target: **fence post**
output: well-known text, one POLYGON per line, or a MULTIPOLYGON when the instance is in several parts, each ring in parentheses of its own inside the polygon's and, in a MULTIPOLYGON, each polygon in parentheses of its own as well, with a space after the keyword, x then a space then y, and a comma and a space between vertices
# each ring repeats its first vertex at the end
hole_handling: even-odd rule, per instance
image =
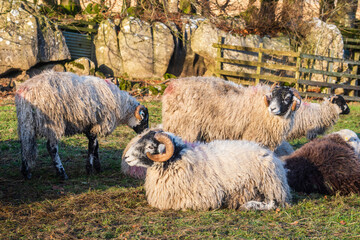
MULTIPOLYGON (((358 67, 358 65, 355 65, 353 66, 352 75, 357 75, 358 67)), ((355 52, 354 57, 354 61, 359 61, 360 56, 360 52, 355 52)), ((350 85, 354 85, 355 87, 357 79, 353 79, 352 81, 351 79, 350 85)), ((350 92, 349 90, 349 96, 354 96, 355 94, 355 90, 351 90, 350 92)))
POLYGON ((295 78, 296 82, 295 87, 298 91, 299 90, 299 86, 298 81, 300 79, 300 75, 301 59, 301 47, 299 47, 297 52, 296 63, 296 69, 297 69, 295 73, 295 78))
MULTIPOLYGON (((223 57, 223 51, 221 46, 218 46, 217 51, 217 56, 218 60, 216 62, 215 70, 215 74, 217 77, 221 77, 220 71, 222 70, 222 63, 220 59, 221 58, 223 57)), ((219 45, 223 44, 223 38, 224 37, 220 36, 218 38, 218 43, 219 45)))
MULTIPOLYGON (((263 43, 261 43, 259 44, 258 59, 258 63, 261 63, 262 61, 263 54, 262 51, 263 47, 263 43)), ((256 74, 259 75, 261 74, 261 67, 259 64, 257 67, 256 74)), ((260 81, 260 77, 258 77, 257 79, 256 77, 255 84, 255 85, 259 84, 260 81)))
MULTIPOLYGON (((333 72, 333 63, 332 61, 328 61, 328 67, 327 71, 329 72, 333 72)), ((331 48, 329 51, 329 57, 334 57, 334 52, 331 48)), ((327 77, 327 81, 325 82, 330 83, 334 83, 332 82, 332 78, 333 77, 329 76, 327 77)), ((332 93, 333 89, 331 88, 327 88, 327 93, 330 94, 332 93)))

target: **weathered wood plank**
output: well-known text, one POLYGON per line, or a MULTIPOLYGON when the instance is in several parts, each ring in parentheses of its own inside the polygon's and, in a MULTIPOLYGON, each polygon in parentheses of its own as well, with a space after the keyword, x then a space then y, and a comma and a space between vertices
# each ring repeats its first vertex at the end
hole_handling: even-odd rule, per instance
MULTIPOLYGON (((257 52, 261 49, 259 48, 255 48, 249 47, 239 46, 224 44, 220 44, 214 43, 212 46, 216 48, 221 48, 225 49, 242 51, 253 52, 257 52)), ((280 56, 297 57, 298 55, 298 53, 297 52, 287 51, 280 51, 268 49, 264 49, 264 48, 260 51, 266 54, 280 56)))
POLYGON ((219 74, 223 75, 232 76, 249 78, 253 78, 255 79, 257 78, 265 80, 276 81, 291 83, 296 83, 295 78, 285 77, 281 77, 273 75, 265 75, 253 74, 236 71, 231 71, 221 70, 220 69, 219 74))
POLYGON ((300 68, 300 72, 307 73, 311 73, 324 75, 329 76, 338 77, 353 78, 360 79, 360 75, 356 75, 344 73, 338 72, 331 72, 319 70, 314 69, 300 68))
POLYGON ((360 61, 356 61, 348 60, 340 58, 334 58, 323 56, 314 55, 301 53, 300 57, 303 58, 313 59, 318 60, 326 61, 330 61, 342 63, 345 63, 353 65, 360 65, 360 61))
POLYGON ((242 60, 233 59, 223 58, 216 58, 215 60, 218 62, 234 64, 250 66, 261 67, 270 69, 275 70, 281 70, 292 71, 296 72, 298 69, 294 66, 292 66, 277 64, 266 63, 262 62, 263 63, 258 62, 242 60))
POLYGON ((59 25, 58 25, 60 29, 71 30, 80 31, 78 32, 83 32, 96 33, 97 31, 97 29, 93 29, 84 27, 73 26, 59 25))
POLYGON ((311 81, 299 79, 298 82, 300 84, 308 85, 313 86, 325 87, 334 88, 338 88, 354 90, 360 90, 360 86, 347 85, 343 84, 336 84, 323 82, 311 81))
MULTIPOLYGON (((320 98, 329 97, 333 94, 318 93, 312 92, 299 92, 301 96, 305 98, 306 97, 315 97, 320 98)), ((348 101, 356 101, 360 102, 360 97, 354 97, 343 95, 344 99, 348 101)))

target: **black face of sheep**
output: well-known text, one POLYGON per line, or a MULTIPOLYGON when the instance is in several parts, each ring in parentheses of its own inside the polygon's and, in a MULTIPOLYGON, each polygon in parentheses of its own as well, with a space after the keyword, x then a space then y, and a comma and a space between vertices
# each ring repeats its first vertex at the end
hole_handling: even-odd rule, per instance
POLYGON ((139 105, 136 109, 135 113, 135 117, 140 121, 139 124, 133 127, 132 127, 134 131, 138 134, 139 134, 144 131, 144 130, 148 128, 148 121, 149 119, 148 110, 145 106, 141 105, 139 105))
POLYGON ((265 96, 265 103, 268 108, 269 112, 275 115, 279 116, 283 116, 287 114, 291 111, 296 111, 300 106, 301 102, 301 98, 298 92, 295 90, 288 87, 281 87, 277 85, 273 84, 270 95, 265 96))
POLYGON ((347 104, 344 98, 340 95, 335 95, 333 96, 328 100, 332 103, 338 105, 341 110, 341 113, 339 114, 348 114, 350 113, 350 109, 347 104))
POLYGON ((131 166, 151 167, 154 162, 164 162, 169 160, 173 155, 175 151, 174 145, 171 139, 164 133, 160 130, 161 131, 150 131, 142 136, 135 137, 128 145, 123 154, 123 159, 131 166), (128 150, 132 154, 127 155, 128 150))

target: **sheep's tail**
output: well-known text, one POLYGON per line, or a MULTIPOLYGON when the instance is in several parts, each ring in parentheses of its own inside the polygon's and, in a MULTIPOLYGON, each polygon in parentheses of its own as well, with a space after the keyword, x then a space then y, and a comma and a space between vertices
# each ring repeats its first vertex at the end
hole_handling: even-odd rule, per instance
POLYGON ((35 160, 37 156, 36 141, 36 125, 32 104, 26 100, 21 94, 17 93, 15 97, 16 110, 17 114, 18 124, 18 135, 21 145, 22 170, 22 171, 26 170, 27 171, 35 166, 35 160))
POLYGON ((247 210, 270 210, 274 208, 275 208, 275 202, 273 201, 267 202, 269 203, 263 202, 253 201, 249 201, 242 205, 242 209, 243 208, 247 210))

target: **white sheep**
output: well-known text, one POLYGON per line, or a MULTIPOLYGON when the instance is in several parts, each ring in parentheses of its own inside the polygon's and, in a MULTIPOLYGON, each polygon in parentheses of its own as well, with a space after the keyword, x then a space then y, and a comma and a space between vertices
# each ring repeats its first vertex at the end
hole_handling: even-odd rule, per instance
POLYGON ((145 188, 148 203, 152 206, 161 209, 186 210, 184 209, 205 210, 224 208, 268 210, 280 206, 285 206, 290 202, 291 198, 289 187, 286 178, 286 174, 282 162, 269 150, 260 146, 256 143, 247 141, 231 141, 219 140, 208 143, 195 143, 187 144, 173 134, 159 130, 148 129, 130 141, 123 155, 123 159, 131 166, 147 167, 147 173, 145 181, 145 188))
POLYGON ((18 133, 21 144, 22 164, 21 170, 25 178, 31 179, 31 169, 35 166, 36 152, 36 137, 45 137, 47 140, 47 148, 57 171, 61 178, 68 179, 58 153, 58 142, 62 136, 68 136, 84 132, 89 140, 88 158, 86 166, 87 172, 90 173, 93 167, 96 171, 101 171, 98 153, 98 145, 97 136, 110 134, 119 124, 125 124, 131 127, 138 133, 142 132, 148 125, 148 112, 146 108, 138 103, 135 98, 131 97, 127 92, 122 91, 115 85, 109 81, 92 76, 80 76, 72 73, 48 71, 36 76, 24 82, 16 92, 15 100, 17 112, 18 124, 18 133))
POLYGON ((301 102, 301 98, 296 90, 286 87, 275 86, 272 88, 266 85, 258 85, 254 87, 243 87, 234 83, 218 78, 210 77, 192 77, 172 80, 165 91, 162 100, 162 118, 164 130, 171 132, 190 142, 198 141, 207 142, 218 139, 227 140, 225 139, 235 140, 240 139, 254 141, 273 150, 284 140, 291 129, 293 120, 293 116, 301 102))
POLYGON ((345 99, 339 95, 335 95, 319 103, 314 103, 302 102, 298 110, 295 115, 293 128, 292 129, 287 137, 288 141, 300 138, 306 136, 310 140, 315 139, 318 135, 323 134, 337 122, 339 118, 339 114, 350 114, 350 109, 346 103, 345 99))

